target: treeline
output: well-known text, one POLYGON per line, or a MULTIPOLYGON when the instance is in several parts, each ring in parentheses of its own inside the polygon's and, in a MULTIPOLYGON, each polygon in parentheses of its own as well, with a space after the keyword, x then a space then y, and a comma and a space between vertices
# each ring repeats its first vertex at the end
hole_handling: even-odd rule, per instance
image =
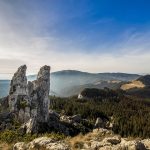
POLYGON ((112 100, 113 99, 115 101, 119 100, 119 98, 123 95, 123 91, 118 89, 119 90, 114 90, 107 88, 102 89, 92 88, 85 88, 80 94, 84 97, 88 98, 89 99, 98 99, 96 98, 104 100, 105 98, 108 99, 108 98, 112 100))
POLYGON ((105 97, 105 101, 104 102, 101 98, 99 99, 90 99, 86 100, 86 99, 81 100, 77 99, 77 96, 69 98, 51 97, 50 98, 51 103, 50 107, 60 113, 63 113, 67 115, 71 115, 80 114, 83 118, 88 119, 94 124, 97 117, 100 117, 104 119, 104 118, 109 120, 112 115, 114 119, 114 124, 113 131, 118 134, 119 134, 124 137, 132 136, 133 137, 141 137, 145 138, 150 137, 150 101, 148 100, 147 99, 145 103, 145 100, 139 99, 132 97, 121 95, 121 93, 117 94, 119 95, 119 101, 117 96, 117 101, 116 101, 110 97, 112 96, 105 97))

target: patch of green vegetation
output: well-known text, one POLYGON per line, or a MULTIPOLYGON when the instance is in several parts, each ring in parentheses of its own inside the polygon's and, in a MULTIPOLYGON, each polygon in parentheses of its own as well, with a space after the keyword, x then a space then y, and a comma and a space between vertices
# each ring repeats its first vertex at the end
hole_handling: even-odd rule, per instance
POLYGON ((20 101, 19 106, 18 105, 19 109, 23 109, 24 110, 28 105, 27 101, 20 101))
POLYGON ((21 126, 21 123, 17 120, 19 119, 13 118, 12 121, 12 123, 16 130, 17 129, 21 126))
POLYGON ((6 130, 0 133, 0 140, 4 142, 10 143, 16 140, 17 140, 18 136, 18 133, 12 130, 6 130))
POLYGON ((67 137, 63 134, 59 133, 55 133, 51 132, 53 133, 36 134, 26 134, 22 135, 19 131, 20 130, 6 130, 0 133, 0 140, 1 142, 5 142, 11 144, 9 143, 24 142, 29 142, 35 139, 35 138, 42 137, 47 137, 58 140, 62 140, 66 138, 67 137))
POLYGON ((28 142, 36 138, 37 136, 38 135, 24 134, 26 135, 19 134, 21 133, 17 130, 6 130, 0 133, 0 141, 8 143, 13 143, 21 141, 26 142, 28 142))
POLYGON ((90 88, 85 88, 81 93, 82 96, 88 98, 93 99, 97 98, 95 99, 99 98, 100 99, 105 99, 105 98, 109 99, 107 98, 114 100, 112 101, 116 101, 118 100, 121 95, 122 97, 122 92, 118 90, 114 90, 107 88, 102 89, 90 88))

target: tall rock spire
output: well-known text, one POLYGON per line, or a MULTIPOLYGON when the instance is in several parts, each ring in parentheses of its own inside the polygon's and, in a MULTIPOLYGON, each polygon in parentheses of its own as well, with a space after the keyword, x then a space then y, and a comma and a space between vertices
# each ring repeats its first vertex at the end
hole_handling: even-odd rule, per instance
POLYGON ((40 122, 47 122, 49 111, 49 99, 50 83, 50 67, 48 66, 43 66, 38 73, 37 78, 37 80, 33 81, 33 93, 31 93, 31 105, 35 106, 35 111, 34 108, 32 112, 35 112, 31 115, 36 116, 37 121, 40 122))
POLYGON ((26 69, 27 69, 26 65, 22 65, 24 66, 20 66, 17 71, 14 75, 12 79, 10 84, 9 99, 9 106, 11 110, 11 111, 15 111, 16 107, 17 99, 18 101, 18 96, 27 95, 27 84, 26 69))
POLYGON ((26 69, 27 69, 26 65, 22 65, 24 66, 19 67, 17 71, 14 75, 11 81, 9 95, 8 94, 8 99, 9 107, 11 112, 15 113, 16 119, 20 122, 25 124, 28 133, 29 132, 37 133, 41 131, 41 127, 48 123, 47 122, 49 117, 49 102, 50 82, 50 66, 46 66, 41 67, 39 72, 38 73, 36 81, 30 82, 30 80, 27 84, 26 69))

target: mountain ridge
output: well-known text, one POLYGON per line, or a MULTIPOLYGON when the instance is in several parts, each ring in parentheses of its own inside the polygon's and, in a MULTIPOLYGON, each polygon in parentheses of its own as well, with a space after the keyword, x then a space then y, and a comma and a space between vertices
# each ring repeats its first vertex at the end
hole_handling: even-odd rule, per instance
MULTIPOLYGON (((71 96, 73 94, 77 94, 72 91, 71 90, 75 87, 77 88, 81 86, 83 87, 88 84, 89 86, 92 84, 97 83, 101 81, 119 80, 120 81, 130 81, 138 78, 141 77, 141 76, 137 74, 121 73, 94 73, 84 72, 76 70, 62 70, 60 71, 52 72, 50 76, 51 80, 51 91, 54 91, 50 94, 55 95, 53 94, 57 93, 57 96, 63 96, 63 97, 67 96, 71 96)), ((3 87, 4 91, 1 91, 1 88, 0 89, 0 97, 2 97, 8 94, 8 88, 10 80, 4 80, 7 81, 6 87, 4 84, 3 87)), ((28 75, 27 77, 29 81, 32 81, 36 79, 36 75, 28 75)), ((1 87, 2 83, 3 80, 0 80, 0 87, 1 87)), ((79 90, 77 89, 76 91, 78 92, 79 90)))

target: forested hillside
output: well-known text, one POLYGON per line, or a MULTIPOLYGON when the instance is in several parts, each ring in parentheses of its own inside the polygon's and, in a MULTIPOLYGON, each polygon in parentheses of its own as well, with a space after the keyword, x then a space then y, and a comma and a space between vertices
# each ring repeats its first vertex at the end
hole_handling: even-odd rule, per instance
POLYGON ((96 123, 94 122, 97 117, 102 117, 100 118, 111 120, 109 119, 113 117, 114 124, 113 127, 113 131, 118 134, 119 134, 124 137, 132 136, 133 137, 142 137, 147 138, 145 137, 150 137, 150 99, 138 99, 134 97, 130 96, 126 96, 125 94, 119 92, 118 94, 119 96, 117 101, 114 99, 109 95, 102 98, 97 99, 87 99, 89 100, 83 99, 79 100, 76 96, 69 98, 67 98, 51 97, 51 108, 57 111, 58 112, 65 113, 66 115, 70 115, 81 114, 82 117, 90 120, 92 124, 96 123))

